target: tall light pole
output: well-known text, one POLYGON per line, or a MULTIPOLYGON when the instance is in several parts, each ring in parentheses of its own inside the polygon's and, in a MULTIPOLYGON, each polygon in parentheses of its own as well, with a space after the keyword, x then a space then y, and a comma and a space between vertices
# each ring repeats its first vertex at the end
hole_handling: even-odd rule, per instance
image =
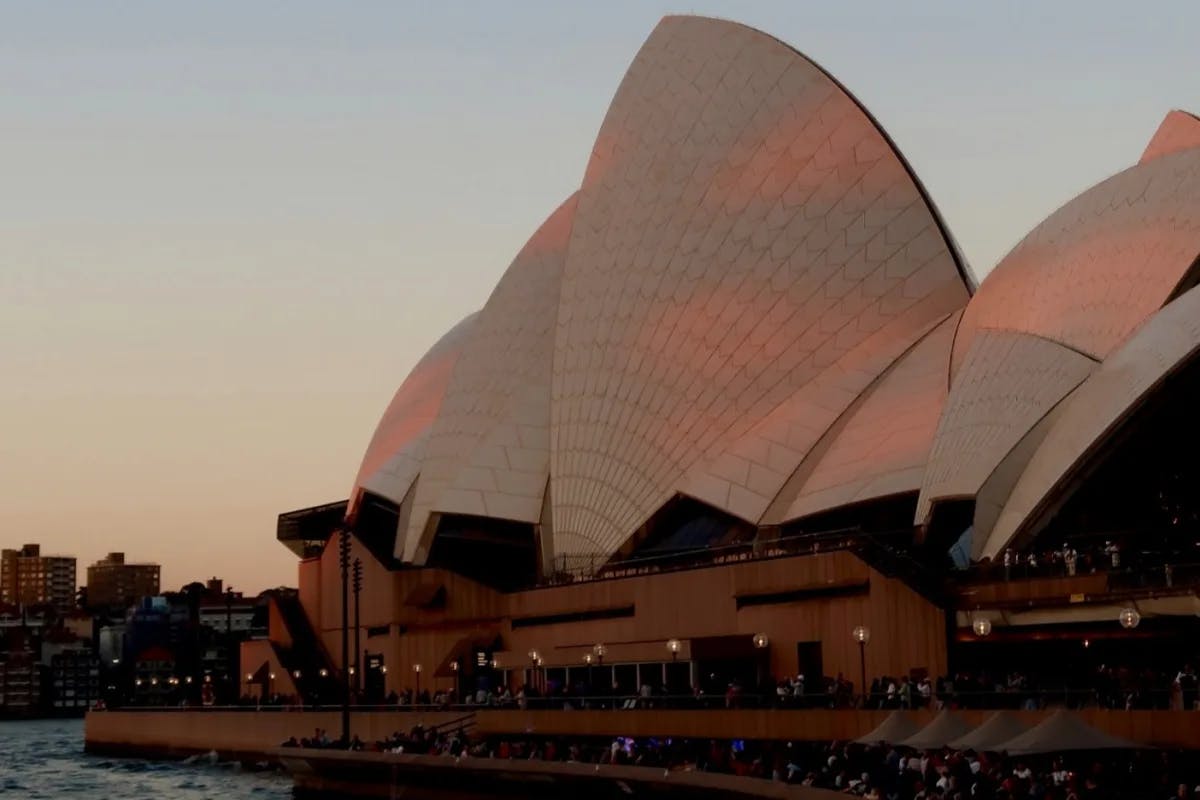
POLYGON ((226 588, 225 594, 226 608, 226 677, 236 674, 240 671, 240 657, 235 669, 233 655, 233 649, 234 643, 232 625, 232 606, 234 595, 232 586, 226 588))
POLYGON ((865 648, 870 638, 870 630, 866 626, 860 625, 854 628, 852 632, 852 637, 858 644, 860 652, 860 670, 861 682, 860 695, 863 699, 862 704, 865 708, 867 695, 867 687, 865 661, 865 648))
POLYGON ((355 693, 361 693, 362 685, 362 665, 359 659, 360 655, 360 595, 362 587, 362 576, 363 572, 361 559, 355 557, 352 567, 354 602, 354 658, 355 674, 354 687, 355 693))
POLYGON ((540 663, 540 655, 536 649, 531 649, 528 654, 531 665, 529 672, 528 688, 532 689, 536 687, 540 690, 540 685, 538 673, 538 667, 540 663))
MULTIPOLYGON (((607 648, 603 643, 599 643, 593 646, 593 652, 596 658, 598 664, 602 669, 604 656, 607 654, 607 648)), ((612 697, 612 690, 614 681, 610 678, 605 689, 606 694, 600 696, 612 697)), ((601 678, 603 678, 603 671, 601 668, 601 678)), ((615 707, 616 703, 615 698, 613 702, 615 707)))
MULTIPOLYGON (((583 659, 587 667, 587 688, 586 693, 589 695, 594 695, 594 691, 592 667, 594 659, 593 654, 589 652, 585 654, 583 659)), ((585 703, 587 702, 585 698, 585 703)))
POLYGON ((752 641, 753 646, 760 654, 756 659, 756 681, 755 694, 760 696, 760 703, 763 689, 764 677, 767 664, 767 649, 769 646, 769 637, 763 633, 758 633, 753 636, 752 641))
POLYGON ((341 717, 343 741, 348 744, 350 740, 350 667, 348 627, 349 627, 349 571, 351 543, 351 535, 348 523, 344 524, 340 532, 339 545, 339 558, 341 585, 342 636, 341 659, 342 681, 342 712, 341 717))

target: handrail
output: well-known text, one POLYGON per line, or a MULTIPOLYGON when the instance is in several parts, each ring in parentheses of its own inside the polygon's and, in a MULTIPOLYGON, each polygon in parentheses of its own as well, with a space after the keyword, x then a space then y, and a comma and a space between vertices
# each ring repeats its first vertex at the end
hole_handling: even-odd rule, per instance
POLYGON ((566 554, 556 557, 556 570, 535 588, 617 579, 669 571, 677 571, 721 565, 732 560, 761 560, 791 556, 853 550, 868 538, 877 546, 892 550, 878 541, 884 537, 911 537, 911 530, 896 530, 867 534, 857 527, 764 540, 760 539, 715 547, 689 548, 640 556, 619 561, 611 561, 611 556, 597 553, 566 554), (576 567, 565 566, 572 562, 580 564, 576 567))
POLYGON ((429 727, 435 732, 440 732, 446 729, 453 729, 462 730, 476 726, 476 714, 474 710, 454 720, 446 721, 429 727))
MULTIPOLYGON (((351 705, 353 713, 439 713, 466 712, 457 719, 436 723, 435 729, 460 727, 465 721, 475 722, 478 714, 499 711, 560 711, 568 708, 607 711, 652 710, 770 710, 778 712, 817 710, 893 710, 901 707, 897 698, 890 700, 883 693, 845 693, 814 692, 796 696, 782 697, 775 693, 749 693, 728 697, 718 694, 654 695, 646 698, 638 694, 576 695, 560 697, 526 697, 523 703, 516 699, 499 704, 404 705, 351 705)), ((1054 706, 1120 708, 1169 708, 1178 691, 1160 688, 1134 690, 1044 686, 1024 689, 953 690, 926 700, 920 697, 914 688, 911 708, 938 706, 991 710, 1054 706)), ((110 713, 131 712, 173 713, 186 712, 239 712, 244 713, 337 712, 340 705, 235 705, 231 706, 123 706, 103 710, 110 713)))

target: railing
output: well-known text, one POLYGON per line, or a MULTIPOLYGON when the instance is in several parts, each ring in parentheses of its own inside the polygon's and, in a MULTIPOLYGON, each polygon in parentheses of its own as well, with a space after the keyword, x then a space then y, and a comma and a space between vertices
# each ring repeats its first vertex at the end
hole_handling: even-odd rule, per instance
POLYGON ((456 719, 446 721, 429 727, 435 733, 441 733, 445 731, 450 731, 461 732, 471 730, 476 727, 476 712, 473 710, 456 719))
POLYGON ((1118 570, 1109 573, 1109 589, 1115 588, 1131 590, 1146 589, 1165 589, 1200 586, 1200 563, 1182 563, 1174 564, 1168 563, 1160 565, 1135 567, 1125 570, 1118 570))
MULTIPOLYGON (((617 711, 640 710, 704 711, 723 710, 770 710, 782 712, 814 710, 885 710, 935 708, 955 708, 985 710, 1034 710, 1048 708, 1169 709, 1180 708, 1183 700, 1179 692, 1166 689, 1108 689, 1048 686, 1035 689, 952 691, 925 699, 916 694, 907 706, 898 697, 888 698, 885 694, 819 693, 782 697, 774 693, 753 693, 730 695, 653 695, 648 697, 638 694, 578 695, 551 698, 529 697, 482 704, 467 703, 415 705, 370 704, 350 705, 353 713, 438 713, 461 712, 461 718, 437 723, 437 728, 456 729, 474 725, 476 714, 494 710, 598 710, 617 711)), ((124 706, 108 709, 110 713, 131 712, 177 713, 182 712, 233 712, 246 713, 337 712, 341 705, 233 705, 229 706, 124 706)), ((1188 697, 1194 707, 1197 700, 1188 697)))
POLYGON ((558 585, 623 578, 706 567, 800 555, 812 555, 871 547, 878 551, 899 552, 884 542, 891 539, 911 540, 910 530, 868 534, 855 527, 820 533, 752 541, 714 547, 682 549, 655 553, 613 562, 610 555, 591 553, 558 555, 555 560, 555 571, 544 579, 542 585, 558 585))
POLYGON ((1114 591, 1185 589, 1200 586, 1200 563, 1191 562, 1179 563, 1145 562, 1135 565, 1112 568, 1108 562, 1093 562, 1088 566, 1078 565, 1073 571, 1060 562, 1051 564, 1041 563, 1032 565, 1026 561, 1005 566, 1001 563, 977 564, 966 570, 949 574, 957 586, 969 586, 984 583, 1000 583, 1035 580, 1085 578, 1091 576, 1099 576, 1105 578, 1107 590, 1114 591))
POLYGON ((1023 579, 1050 578, 1106 574, 1113 589, 1155 589, 1200 586, 1200 562, 1175 562, 1176 553, 1127 549, 1120 552, 1121 567, 1112 568, 1111 553, 1101 547, 1084 545, 1071 569, 1060 559, 1051 563, 1045 553, 1038 553, 1039 560, 1030 565, 1027 552, 1006 567, 999 558, 991 562, 975 563, 965 570, 949 570, 923 561, 908 550, 913 536, 911 528, 871 533, 855 527, 830 531, 771 539, 761 539, 720 546, 659 552, 614 561, 610 554, 590 553, 557 555, 554 572, 543 579, 540 585, 549 586, 614 579, 798 555, 810 555, 847 550, 855 553, 879 572, 900 579, 935 603, 943 604, 950 586, 1023 579))

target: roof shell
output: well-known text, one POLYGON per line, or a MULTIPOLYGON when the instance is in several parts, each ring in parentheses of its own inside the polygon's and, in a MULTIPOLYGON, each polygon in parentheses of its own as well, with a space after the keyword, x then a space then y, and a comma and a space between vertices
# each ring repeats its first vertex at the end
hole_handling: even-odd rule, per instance
POLYGON ((472 314, 462 320, 440 338, 410 372, 393 397, 378 424, 362 460, 352 495, 352 504, 356 504, 362 490, 370 491, 397 503, 402 502, 419 469, 428 432, 438 412, 455 363, 476 316, 472 314))
POLYGON ((1173 109, 1163 120, 1144 152, 1139 163, 1144 163, 1153 159, 1189 148, 1200 147, 1200 119, 1188 112, 1173 109))
POLYGON ((1200 353, 1200 286, 1173 301, 1152 318, 1065 401, 1061 412, 1018 480, 990 536, 982 547, 981 555, 993 556, 1009 544, 1039 507, 1070 475, 1164 379, 1200 353))
POLYGON ((942 322, 895 362, 858 400, 827 433, 821 446, 815 447, 808 458, 815 463, 779 521, 785 521, 872 499, 919 490, 940 412, 947 396, 949 360, 958 312, 942 322))
POLYGON ((988 328, 1038 335, 1100 361, 1109 354, 1139 325, 1172 297, 1200 254, 1200 147, 1164 155, 1128 168, 1078 195, 1039 224, 988 275, 967 307, 955 341, 954 370, 958 371, 977 332, 988 328))
POLYGON ((426 446, 403 553, 406 560, 423 560, 431 532, 432 513, 458 513, 537 523, 549 472, 550 428, 550 391, 555 326, 566 247, 577 203, 574 194, 549 216, 514 259, 466 335, 426 446))
POLYGON ((815 64, 771 37, 737 24, 694 17, 667 17, 655 29, 629 68, 606 117, 585 176, 566 263, 555 350, 551 463, 555 543, 558 551, 612 552, 661 505, 681 490, 756 522, 823 430, 801 449, 768 439, 760 462, 734 452, 755 424, 831 375, 875 363, 839 389, 833 379, 805 403, 826 406, 829 425, 914 341, 966 302, 970 283, 933 207, 887 138, 854 98, 815 64), (890 359, 876 354, 894 347, 890 359))
MULTIPOLYGON (((967 306, 955 338, 951 390, 934 443, 930 466, 922 487, 915 522, 927 523, 933 504, 942 499, 976 496, 999 467, 1010 473, 1023 465, 1004 462, 1017 456, 1028 457, 1033 447, 1015 453, 1014 448, 1101 362, 1171 298, 1196 280, 1200 243, 1200 147, 1164 154, 1125 170, 1077 196, 1042 222, 989 274, 967 306)), ((976 535, 987 538, 990 516, 976 519, 976 535)), ((992 505, 1005 498, 989 498, 992 505)))

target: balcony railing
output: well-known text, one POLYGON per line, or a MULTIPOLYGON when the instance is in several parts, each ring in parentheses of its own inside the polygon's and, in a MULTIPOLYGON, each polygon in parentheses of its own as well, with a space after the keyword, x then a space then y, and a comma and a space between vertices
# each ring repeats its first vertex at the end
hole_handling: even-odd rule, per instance
MULTIPOLYGON (((728 710, 770 710, 782 713, 817 710, 906 710, 929 709, 1018 710, 1103 708, 1117 710, 1183 710, 1179 692, 1166 689, 1119 691, 1064 686, 1019 690, 959 691, 929 698, 916 697, 907 705, 881 694, 815 693, 783 698, 774 693, 723 695, 700 695, 688 694, 647 696, 626 693, 575 695, 567 697, 530 697, 489 703, 415 704, 351 704, 351 710, 357 713, 370 712, 460 712, 464 714, 494 710, 566 711, 583 709, 609 711, 648 710, 701 711, 728 710)), ((253 712, 276 713, 338 711, 341 705, 261 704, 250 703, 224 706, 195 706, 127 705, 106 709, 112 712, 128 711, 166 713, 193 712, 253 712)))
POLYGON ((903 552, 903 545, 911 541, 911 530, 866 534, 856 527, 816 534, 757 540, 717 546, 653 552, 621 560, 613 560, 612 555, 599 553, 568 554, 556 556, 554 571, 543 580, 541 585, 560 585, 622 578, 800 555, 814 555, 847 550, 857 552, 870 562, 887 562, 889 568, 899 572, 914 571, 933 573, 903 552))

